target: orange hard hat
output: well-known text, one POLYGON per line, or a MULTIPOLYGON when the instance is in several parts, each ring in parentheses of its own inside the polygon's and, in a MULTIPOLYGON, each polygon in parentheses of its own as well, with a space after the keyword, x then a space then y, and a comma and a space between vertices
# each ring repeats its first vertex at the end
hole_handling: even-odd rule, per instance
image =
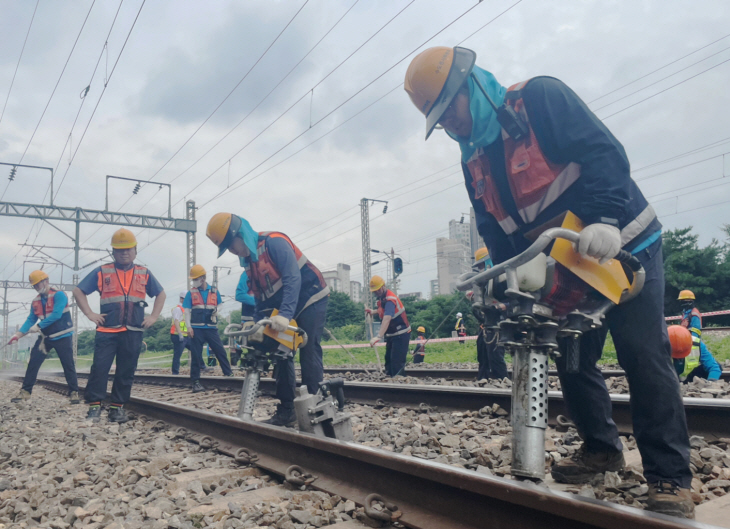
POLYGON ((672 358, 679 359, 685 358, 690 354, 692 346, 692 337, 689 330, 679 325, 672 325, 668 327, 668 331, 671 347, 671 352, 672 358))
POLYGON ((375 292, 381 288, 385 285, 385 281, 384 280, 381 276, 375 275, 371 278, 371 279, 369 283, 369 288, 371 292, 375 292))
POLYGON ((680 300, 696 300, 695 296, 693 292, 689 290, 681 290, 679 294, 677 299, 680 300))
POLYGON ((32 286, 34 286, 40 282, 50 277, 42 270, 34 270, 29 275, 29 281, 32 286))
POLYGON ((191 279, 196 279, 205 275, 206 275, 206 271, 204 267, 199 264, 197 264, 190 268, 189 277, 191 279))
POLYGON ((412 60, 405 75, 404 86, 413 103, 427 117, 426 140, 428 138, 449 106, 464 82, 472 72, 476 58, 476 53, 466 48, 458 47, 433 47, 423 51, 412 60))
POLYGON ((128 249, 136 247, 137 245, 136 237, 134 235, 130 230, 124 228, 120 228, 112 235, 111 245, 113 249, 128 249))

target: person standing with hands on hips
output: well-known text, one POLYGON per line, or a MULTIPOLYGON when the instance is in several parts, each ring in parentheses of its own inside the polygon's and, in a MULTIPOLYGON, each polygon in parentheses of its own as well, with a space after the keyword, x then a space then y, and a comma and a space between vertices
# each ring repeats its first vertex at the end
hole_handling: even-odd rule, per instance
POLYGON ((143 331, 156 322, 162 310, 166 297, 163 288, 146 267, 133 264, 137 254, 137 242, 133 232, 121 227, 113 234, 111 243, 114 262, 102 265, 94 270, 81 281, 72 292, 79 308, 86 317, 97 326, 95 340, 93 361, 85 393, 85 399, 89 404, 87 419, 98 421, 101 414, 101 402, 106 396, 108 377, 112 364, 117 359, 108 417, 109 421, 123 423, 129 420, 123 407, 129 400, 142 344, 143 331), (100 292, 100 313, 92 312, 87 296, 94 292, 100 292), (152 313, 145 316, 146 296, 155 298, 152 313))

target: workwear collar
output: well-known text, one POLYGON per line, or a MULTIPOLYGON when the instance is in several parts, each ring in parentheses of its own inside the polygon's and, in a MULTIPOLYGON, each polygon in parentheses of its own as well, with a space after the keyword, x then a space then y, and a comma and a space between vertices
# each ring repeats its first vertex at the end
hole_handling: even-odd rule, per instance
POLYGON ((501 127, 497 119, 496 113, 484 95, 476 84, 474 77, 476 77, 497 107, 502 105, 507 89, 501 85, 491 73, 475 65, 467 81, 470 99, 470 111, 473 123, 471 137, 463 138, 446 131, 449 136, 459 143, 462 155, 462 161, 466 162, 478 148, 486 147, 497 140, 501 132, 501 127))

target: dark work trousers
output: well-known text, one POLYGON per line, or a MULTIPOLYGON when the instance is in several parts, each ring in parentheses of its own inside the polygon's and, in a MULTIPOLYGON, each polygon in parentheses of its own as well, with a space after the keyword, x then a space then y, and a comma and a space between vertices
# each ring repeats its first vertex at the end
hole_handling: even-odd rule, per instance
POLYGON ((494 336, 489 340, 481 329, 477 338, 477 358, 479 365, 477 379, 500 379, 509 378, 506 363, 504 359, 505 352, 503 347, 498 345, 498 341, 494 336))
POLYGON ((413 356, 413 362, 414 364, 423 363, 425 358, 425 354, 415 353, 413 356))
MULTIPOLYGON (((321 339, 325 323, 328 297, 314 303, 301 312, 296 319, 297 325, 306 332, 308 337, 307 344, 299 350, 299 357, 301 372, 302 384, 306 386, 309 394, 316 394, 319 389, 319 384, 323 379, 323 367, 321 339)), ((277 361, 276 371, 276 396, 286 408, 292 407, 295 396, 296 377, 293 359, 277 361)))
POLYGON ((563 393, 572 417, 589 451, 621 451, 622 447, 611 413, 611 403, 604 379, 596 363, 601 356, 606 334, 609 329, 615 345, 619 364, 625 370, 630 390, 630 401, 634 434, 642 458, 645 477, 649 483, 660 481, 671 481, 682 488, 689 488, 692 477, 689 462, 690 450, 685 413, 679 387, 679 382, 671 361, 670 346, 663 312, 664 294, 663 259, 660 240, 636 255, 645 269, 646 277, 643 289, 636 298, 609 311, 606 318, 607 327, 583 334, 580 344, 580 373, 568 374, 565 370, 565 355, 556 360, 563 393))
POLYGON ((397 336, 386 338, 385 367, 385 374, 392 377, 399 375, 403 376, 404 374, 410 339, 410 333, 405 333, 397 336))
MULTIPOLYGON (((48 353, 52 348, 56 351, 63 369, 65 378, 69 387, 69 391, 74 392, 78 391, 77 377, 73 357, 72 335, 54 340, 45 339, 45 348, 48 353)), ((31 350, 29 361, 22 387, 22 389, 31 393, 37 378, 39 370, 47 355, 40 351, 40 345, 43 338, 39 337, 31 350)))
POLYGON ((185 348, 190 349, 189 338, 185 337, 181 341, 178 334, 170 334, 173 349, 172 374, 176 375, 179 374, 179 370, 180 366, 181 358, 185 348))
POLYGON ((229 362, 217 328, 193 328, 194 335, 190 341, 191 359, 191 367, 190 376, 191 380, 195 381, 200 379, 201 370, 204 366, 203 356, 202 353, 204 344, 207 343, 210 349, 218 360, 224 375, 229 376, 233 373, 229 362))
POLYGON ((85 392, 85 401, 90 402, 98 402, 103 400, 106 396, 107 385, 109 372, 116 356, 116 366, 111 396, 111 404, 124 404, 129 401, 136 368, 142 345, 143 332, 126 330, 121 332, 111 333, 97 331, 95 336, 94 355, 89 377, 85 392))

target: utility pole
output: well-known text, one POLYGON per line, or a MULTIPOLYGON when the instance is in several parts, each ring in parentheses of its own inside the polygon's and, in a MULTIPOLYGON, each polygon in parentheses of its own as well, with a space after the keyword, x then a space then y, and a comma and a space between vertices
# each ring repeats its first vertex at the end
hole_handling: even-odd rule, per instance
MULTIPOLYGON (((187 232, 187 242, 186 253, 187 263, 186 276, 188 279, 188 290, 192 290, 192 281, 190 278, 190 270, 196 263, 196 237, 195 230, 187 232)), ((196 224, 195 217, 195 213, 196 209, 194 201, 190 200, 186 202, 186 219, 194 225, 196 224)))
POLYGON ((363 265, 363 301, 365 308, 372 308, 372 295, 369 288, 369 284, 371 277, 371 255, 370 239, 369 216, 369 204, 377 202, 384 203, 383 214, 387 213, 388 201, 374 199, 362 198, 360 202, 361 214, 362 247, 363 265))

